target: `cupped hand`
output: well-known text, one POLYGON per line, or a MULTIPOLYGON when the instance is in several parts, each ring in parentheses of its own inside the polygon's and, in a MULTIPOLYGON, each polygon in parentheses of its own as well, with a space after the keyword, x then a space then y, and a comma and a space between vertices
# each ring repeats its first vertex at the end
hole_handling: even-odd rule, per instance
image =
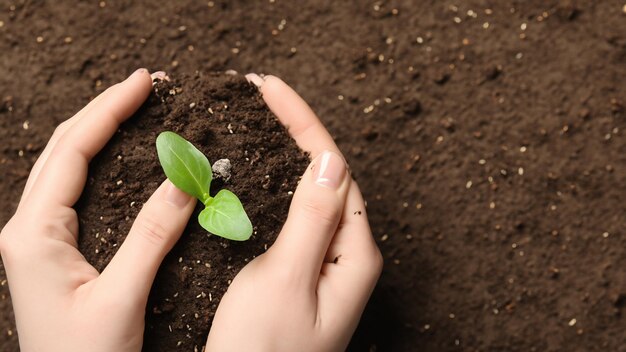
POLYGON ((299 146, 310 153, 313 160, 307 169, 294 195, 286 223, 276 241, 267 252, 253 260, 236 276, 220 303, 207 342, 207 351, 343 351, 348 344, 381 271, 382 257, 371 235, 363 199, 356 183, 351 177, 344 160, 330 135, 306 103, 280 79, 270 76, 263 78, 251 73, 247 78, 258 86, 266 103, 288 130, 299 146))
POLYGON ((145 307, 149 291, 158 268, 164 257, 180 236, 195 206, 195 201, 166 180, 144 205, 125 240, 113 259, 100 275, 77 250, 78 219, 73 207, 83 190, 87 175, 89 162, 116 132, 120 124, 138 109, 150 93, 152 78, 146 69, 139 69, 123 82, 108 89, 75 115, 57 128, 32 170, 16 212, 4 228, 0 236, 0 250, 8 279, 22 351, 140 351, 143 341, 145 307))

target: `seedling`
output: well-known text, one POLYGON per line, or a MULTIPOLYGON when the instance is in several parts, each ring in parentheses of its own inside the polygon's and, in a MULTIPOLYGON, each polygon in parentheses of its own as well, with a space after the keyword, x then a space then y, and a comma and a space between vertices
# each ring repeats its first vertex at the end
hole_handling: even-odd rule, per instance
POLYGON ((252 225, 238 197, 230 191, 225 189, 220 190, 214 197, 210 196, 209 192, 213 174, 211 166, 206 156, 187 140, 173 132, 167 131, 159 134, 156 141, 157 152, 160 163, 168 179, 181 190, 197 198, 204 204, 205 208, 199 215, 198 220, 202 227, 213 234, 235 241, 244 241, 250 238, 253 230, 252 225))

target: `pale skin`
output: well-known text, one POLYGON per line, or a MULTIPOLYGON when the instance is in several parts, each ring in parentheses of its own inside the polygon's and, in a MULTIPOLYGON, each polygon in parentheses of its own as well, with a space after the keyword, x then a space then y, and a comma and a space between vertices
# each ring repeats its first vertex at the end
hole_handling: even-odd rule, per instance
MULTIPOLYGON (((179 238, 197 202, 166 180, 144 205, 120 249, 102 273, 98 273, 77 250, 78 220, 73 207, 85 185, 88 163, 108 141, 122 122, 134 113, 150 93, 152 78, 146 69, 140 69, 123 82, 110 88, 57 128, 32 170, 17 210, 0 235, 0 250, 7 274, 22 351, 140 351, 143 343, 145 309, 148 295, 158 268, 163 259, 179 238)), ((276 241, 269 250, 252 261, 236 276, 219 305, 207 342, 207 351, 344 351, 381 272, 382 258, 371 235, 363 199, 356 183, 347 172, 345 162, 332 138, 306 103, 280 79, 270 76, 263 78, 253 74, 246 77, 258 86, 266 102, 302 149, 311 153, 312 161, 294 194, 287 220, 276 241)))

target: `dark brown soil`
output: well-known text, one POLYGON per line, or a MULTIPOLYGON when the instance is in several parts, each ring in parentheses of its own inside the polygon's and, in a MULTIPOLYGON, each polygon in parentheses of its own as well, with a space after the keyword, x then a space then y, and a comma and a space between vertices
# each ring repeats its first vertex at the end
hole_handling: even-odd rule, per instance
POLYGON ((211 235, 198 224, 197 217, 203 206, 199 204, 181 239, 164 261, 157 276, 149 299, 144 347, 145 351, 186 350, 201 349, 205 342, 212 319, 223 294, 238 271, 256 256, 264 252, 274 241, 286 217, 292 194, 300 177, 308 165, 308 159, 265 105, 256 88, 241 76, 197 73, 193 76, 181 76, 154 86, 154 93, 136 115, 123 125, 111 141, 92 163, 86 189, 76 208, 80 219, 79 248, 89 262, 102 272, 122 243, 142 205, 165 178, 156 154, 155 141, 158 134, 166 130, 176 132, 191 142, 213 162, 228 158, 232 164, 231 176, 226 180, 215 178, 211 186, 213 196, 222 188, 227 188, 239 196, 254 227, 254 235, 247 242, 235 242, 211 235))
MULTIPOLYGON (((625 351, 626 241, 626 17, 623 0, 591 1, 563 0, 447 1, 234 1, 194 2, 104 1, 67 4, 0 0, 0 135, 1 223, 10 219, 29 169, 57 123, 74 113, 100 91, 140 66, 171 73, 230 69, 277 74, 287 80, 310 102, 344 151, 368 202, 370 221, 386 261, 384 272, 349 350, 358 351, 625 351)), ((6 284, 0 287, 0 346, 7 351, 18 350, 6 284)))

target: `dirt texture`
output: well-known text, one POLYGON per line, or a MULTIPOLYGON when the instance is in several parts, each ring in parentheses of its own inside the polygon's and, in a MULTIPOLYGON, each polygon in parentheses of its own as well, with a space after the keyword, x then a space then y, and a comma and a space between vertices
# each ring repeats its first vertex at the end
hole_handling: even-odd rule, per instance
MULTIPOLYGON (((30 168, 57 124, 75 112, 97 94, 138 67, 177 73, 235 70, 242 72, 273 73, 285 79, 310 103, 342 148, 367 200, 371 225, 385 259, 384 272, 350 346, 349 351, 626 351, 626 273, 626 13, 624 0, 590 1, 563 0, 497 1, 474 0, 462 1, 266 1, 156 2, 126 0, 76 3, 0 0, 0 179, 0 225, 11 217, 30 168)), ((8 291, 0 265, 0 347, 8 352, 18 350, 8 291)))

